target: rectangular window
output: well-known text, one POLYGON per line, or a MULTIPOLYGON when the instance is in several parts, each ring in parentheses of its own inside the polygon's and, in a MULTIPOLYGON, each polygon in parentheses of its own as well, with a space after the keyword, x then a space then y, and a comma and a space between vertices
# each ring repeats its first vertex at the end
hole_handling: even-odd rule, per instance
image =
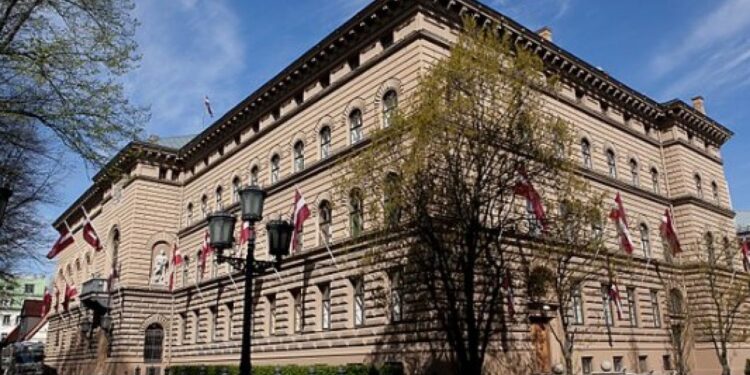
POLYGON ((609 293, 610 285, 602 285, 601 290, 603 313, 603 317, 604 321, 607 326, 613 326, 613 317, 612 312, 611 301, 609 293))
POLYGON ((225 330, 226 333, 225 338, 227 340, 231 340, 233 332, 232 333, 233 329, 232 324, 234 308, 233 303, 229 302, 226 306, 226 312, 225 323, 226 321, 225 330))
POLYGON ((653 324, 654 328, 661 328, 661 316, 658 295, 658 293, 655 289, 650 292, 651 299, 651 303, 653 320, 653 324))
POLYGON ((639 356, 638 359, 638 371, 641 373, 646 373, 649 371, 648 368, 648 357, 646 356, 639 356))
POLYGON ((186 314, 180 314, 182 341, 184 343, 188 343, 189 341, 188 320, 188 318, 186 314))
POLYGON ((665 355, 662 357, 663 363, 663 370, 666 371, 671 371, 672 369, 672 365, 671 356, 669 355, 665 355))
POLYGON ((593 368, 593 361, 592 357, 582 357, 582 372, 584 375, 588 375, 592 374, 593 368))
POLYGON ((572 311, 572 323, 578 325, 584 324, 584 315, 582 295, 580 286, 573 288, 572 293, 571 301, 572 305, 571 307, 572 311))
POLYGON ((24 293, 27 294, 34 294, 34 284, 25 284, 24 289, 24 293))
POLYGON ((268 299, 269 305, 269 335, 275 335, 276 333, 276 300, 275 296, 269 296, 269 301, 268 299))
POLYGON ((303 331, 304 320, 303 303, 303 295, 301 290, 299 290, 293 294, 293 304, 294 302, 293 314, 294 332, 298 333, 303 331))
POLYGON ((3 326, 9 326, 11 323, 11 316, 9 315, 3 315, 3 326))
POLYGON ((402 276, 400 271, 395 271, 391 276, 391 300, 390 305, 391 309, 390 313, 392 322, 401 322, 403 313, 402 288, 401 281, 402 276))
POLYGON ((331 304, 330 285, 326 284, 321 287, 322 294, 321 313, 321 328, 324 330, 329 330, 331 327, 331 304))
POLYGON ((355 327, 363 326, 365 322, 365 296, 364 283, 363 279, 359 279, 354 282, 354 298, 353 302, 354 324, 355 327))
POLYGON ((613 359, 613 368, 614 372, 623 372, 624 369, 623 364, 623 357, 621 356, 614 356, 613 359))
POLYGON ((199 339, 200 327, 200 313, 197 309, 195 312, 194 310, 192 333, 192 339, 193 343, 198 343, 199 339))
POLYGON ((211 327, 209 328, 211 329, 212 341, 218 341, 220 336, 219 333, 219 323, 218 325, 219 318, 218 309, 215 307, 211 307, 210 310, 211 327))
POLYGON ((636 290, 632 287, 628 287, 627 290, 628 315, 630 325, 633 327, 638 327, 637 310, 637 303, 636 290))

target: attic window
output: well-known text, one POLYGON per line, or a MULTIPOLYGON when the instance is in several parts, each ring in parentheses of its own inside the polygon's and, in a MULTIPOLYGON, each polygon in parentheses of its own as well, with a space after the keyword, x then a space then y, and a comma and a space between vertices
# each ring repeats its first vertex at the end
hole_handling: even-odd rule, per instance
POLYGON ((297 105, 301 105, 302 104, 304 100, 304 96, 303 92, 300 92, 294 96, 294 100, 297 105))
POLYGON ((326 87, 330 86, 330 75, 329 73, 325 73, 320 79, 320 83, 323 89, 328 88, 326 87))
POLYGON ((380 43, 383 49, 387 48, 393 44, 394 40, 393 32, 391 30, 384 35, 380 38, 380 43))
POLYGON ((347 62, 348 65, 351 71, 359 67, 360 63, 359 54, 357 53, 349 58, 347 62))
POLYGON ((576 90, 575 88, 575 94, 576 100, 580 101, 583 99, 584 95, 584 94, 583 90, 577 88, 576 90))
POLYGON ((278 120, 280 116, 280 110, 277 106, 272 112, 272 116, 274 120, 278 120))
POLYGON ((606 102, 602 101, 600 101, 600 108, 603 113, 607 113, 609 110, 609 106, 606 102))

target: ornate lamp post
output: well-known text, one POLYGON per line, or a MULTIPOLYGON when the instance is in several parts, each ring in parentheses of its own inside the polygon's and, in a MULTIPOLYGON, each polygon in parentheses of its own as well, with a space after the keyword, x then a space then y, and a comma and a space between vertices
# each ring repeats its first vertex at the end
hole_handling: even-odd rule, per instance
POLYGON ((243 271, 245 276, 242 339, 240 366, 240 375, 251 375, 251 328, 253 300, 253 277, 255 273, 260 273, 271 267, 279 266, 283 256, 288 256, 293 226, 285 221, 279 220, 272 220, 266 226, 269 243, 269 252, 276 260, 272 262, 255 260, 254 256, 255 244, 254 224, 262 219, 263 205, 266 194, 263 190, 256 186, 249 186, 239 190, 242 220, 249 223, 250 237, 248 241, 246 258, 224 256, 223 251, 233 246, 234 238, 233 233, 236 220, 230 213, 220 212, 208 216, 208 221, 211 246, 217 250, 217 263, 229 263, 237 270, 243 271))
POLYGON ((0 186, 0 226, 2 226, 3 219, 6 211, 9 200, 13 192, 9 187, 0 186))

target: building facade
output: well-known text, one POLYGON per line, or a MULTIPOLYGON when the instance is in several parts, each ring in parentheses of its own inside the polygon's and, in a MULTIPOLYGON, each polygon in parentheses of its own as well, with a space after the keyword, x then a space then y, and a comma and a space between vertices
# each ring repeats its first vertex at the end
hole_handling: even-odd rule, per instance
MULTIPOLYGON (((369 242, 352 236, 368 226, 352 225, 359 206, 336 194, 336 163, 367 144, 367 134, 387 124, 390 107, 409 100, 419 78, 436 60, 446 56, 457 36, 461 15, 475 15, 479 22, 500 29, 517 44, 535 51, 564 82, 560 94, 548 98, 550 109, 575 127, 581 172, 595 188, 612 195, 619 191, 626 202, 638 249, 628 268, 621 271, 627 317, 608 322, 600 282, 588 283, 579 296, 583 337, 575 355, 578 369, 584 373, 610 368, 669 374, 673 367, 668 303, 671 293, 659 279, 663 273, 701 284, 699 271, 685 266, 698 250, 688 250, 671 260, 658 235, 664 209, 671 208, 682 243, 697 243, 709 233, 718 238, 734 236, 733 217, 720 149, 733 133, 706 115, 701 97, 689 105, 679 100, 659 104, 553 44, 549 30, 537 34, 473 0, 376 0, 198 135, 131 143, 96 176, 90 188, 53 224, 62 232, 71 227, 76 243, 58 255, 54 282, 58 292, 73 284, 81 294, 64 310, 62 292, 57 293, 49 323, 46 361, 61 374, 161 374, 170 366, 195 363, 218 364, 237 363, 240 351, 244 279, 227 266, 210 262, 202 273, 198 255, 206 232, 206 215, 219 208, 238 214, 237 189, 251 182, 267 190, 265 217, 288 216, 295 188, 304 195, 313 213, 302 233, 303 250, 286 259, 280 272, 260 275, 255 288, 253 359, 256 364, 340 364, 376 361, 407 361, 405 352, 392 343, 399 324, 374 297, 387 282, 388 274, 367 271, 360 265, 369 242), (103 245, 99 252, 82 240, 82 228, 88 216, 103 245), (176 245, 187 261, 174 271, 168 261, 176 245), (117 271, 108 288, 103 282, 117 271), (174 291, 167 286, 174 272, 174 291)), ((698 338, 691 345, 689 363, 694 374, 716 374, 719 365, 710 342, 698 338)), ((553 316, 541 326, 549 368, 562 360, 550 336, 556 322, 553 316)), ((731 366, 739 373, 750 354, 750 346, 740 341, 731 345, 731 366)), ((256 258, 267 258, 265 230, 259 225, 256 258)), ((429 358, 405 363, 408 372, 429 367, 429 358)), ((529 322, 519 319, 512 330, 523 337, 529 335, 529 322)), ((514 302, 523 310, 523 295, 514 302)), ((750 328, 743 320, 738 329, 750 328)))
POLYGON ((25 300, 30 299, 35 299, 39 300, 43 297, 44 289, 48 283, 44 276, 39 276, 29 275, 20 277, 11 282, 0 285, 3 290, 3 294, 0 298, 0 339, 5 339, 8 335, 21 321, 21 312, 25 300))

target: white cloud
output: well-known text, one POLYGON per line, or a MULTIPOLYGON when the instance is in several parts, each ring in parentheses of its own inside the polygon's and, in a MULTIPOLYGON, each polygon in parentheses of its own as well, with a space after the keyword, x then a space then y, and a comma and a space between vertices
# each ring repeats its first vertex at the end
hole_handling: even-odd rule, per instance
POLYGON ((492 0, 487 3, 501 13, 525 23, 529 23, 546 24, 552 21, 562 18, 570 9, 572 0, 537 0, 532 2, 524 0, 492 0))

